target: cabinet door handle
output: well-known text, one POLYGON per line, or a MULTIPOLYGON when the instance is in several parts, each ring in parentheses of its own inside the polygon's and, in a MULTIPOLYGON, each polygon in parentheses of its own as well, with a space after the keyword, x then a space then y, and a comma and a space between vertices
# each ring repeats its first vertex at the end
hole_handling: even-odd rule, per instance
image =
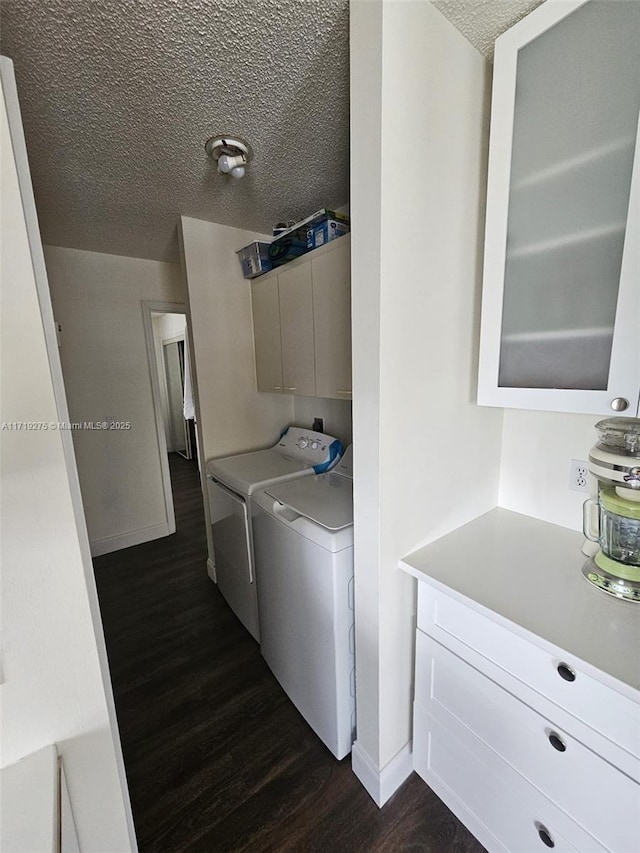
POLYGON ((293 387, 283 386, 283 391, 288 392, 292 392, 296 391, 296 387, 293 387))
POLYGON ((560 735, 553 731, 548 734, 548 739, 550 743, 557 751, 562 752, 566 751, 566 745, 560 736, 560 735))
POLYGON ((550 848, 554 848, 555 844, 549 832, 545 826, 537 822, 535 825, 540 839, 544 845, 550 848))
POLYGON ((282 389, 282 387, 280 386, 272 386, 272 390, 275 391, 281 391, 282 389))
POLYGON ((572 682, 576 680, 576 674, 570 666, 563 662, 562 662, 557 665, 557 670, 559 674, 565 681, 572 682))
POLYGON ((339 395, 344 396, 351 396, 353 392, 349 389, 350 390, 344 389, 336 389, 336 393, 339 395))

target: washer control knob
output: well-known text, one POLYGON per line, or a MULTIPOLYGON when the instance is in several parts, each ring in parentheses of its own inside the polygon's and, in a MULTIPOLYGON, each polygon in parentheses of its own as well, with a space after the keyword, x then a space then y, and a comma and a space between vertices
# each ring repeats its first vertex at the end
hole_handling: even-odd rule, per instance
POLYGON ((309 442, 307 438, 303 437, 301 437, 297 440, 296 444, 299 449, 304 449, 308 446, 309 442))
POLYGON ((621 397, 617 397, 612 400, 610 404, 612 410, 619 412, 628 410, 629 405, 629 401, 625 398, 621 397))

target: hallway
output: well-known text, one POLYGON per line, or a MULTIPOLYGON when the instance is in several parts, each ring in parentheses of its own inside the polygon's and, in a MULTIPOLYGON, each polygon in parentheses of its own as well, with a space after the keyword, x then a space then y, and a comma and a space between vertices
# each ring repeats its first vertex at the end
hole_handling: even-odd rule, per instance
POLYGON ((334 853, 419 851, 432 853, 482 853, 483 848, 414 774, 382 810, 377 808, 351 771, 350 756, 338 763, 316 737, 274 680, 254 641, 235 618, 206 574, 206 543, 202 502, 196 462, 169 454, 178 532, 171 536, 94 559, 94 563, 120 731, 140 851, 218 853, 243 850, 249 853, 327 851, 334 853))

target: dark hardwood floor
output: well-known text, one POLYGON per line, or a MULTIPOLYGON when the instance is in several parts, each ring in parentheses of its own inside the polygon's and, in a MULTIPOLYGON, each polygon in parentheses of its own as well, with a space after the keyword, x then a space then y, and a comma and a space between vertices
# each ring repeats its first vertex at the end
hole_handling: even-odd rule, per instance
POLYGON ((482 847, 414 773, 381 811, 374 804, 351 771, 350 756, 337 763, 288 700, 260 655, 259 647, 237 621, 205 572, 206 546, 203 510, 196 464, 171 453, 171 470, 178 531, 172 536, 96 558, 94 562, 121 737, 140 851, 223 853, 230 851, 317 853, 397 853, 481 853, 482 847))

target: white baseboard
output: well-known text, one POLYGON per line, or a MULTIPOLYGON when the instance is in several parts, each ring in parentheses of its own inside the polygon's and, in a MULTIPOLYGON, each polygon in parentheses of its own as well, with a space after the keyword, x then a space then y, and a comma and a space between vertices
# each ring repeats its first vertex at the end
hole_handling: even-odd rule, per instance
POLYGON ((212 558, 207 558, 207 571, 208 575, 213 582, 217 584, 215 565, 211 559, 212 558))
POLYGON ((380 771, 367 752, 356 741, 353 745, 352 752, 352 770, 377 805, 381 808, 408 777, 413 770, 412 747, 411 742, 407 742, 401 749, 380 771))
POLYGON ((158 525, 154 525, 120 534, 91 541, 90 546, 92 556, 99 556, 146 542, 169 535, 175 532, 175 526, 172 530, 169 523, 165 522, 158 525))

